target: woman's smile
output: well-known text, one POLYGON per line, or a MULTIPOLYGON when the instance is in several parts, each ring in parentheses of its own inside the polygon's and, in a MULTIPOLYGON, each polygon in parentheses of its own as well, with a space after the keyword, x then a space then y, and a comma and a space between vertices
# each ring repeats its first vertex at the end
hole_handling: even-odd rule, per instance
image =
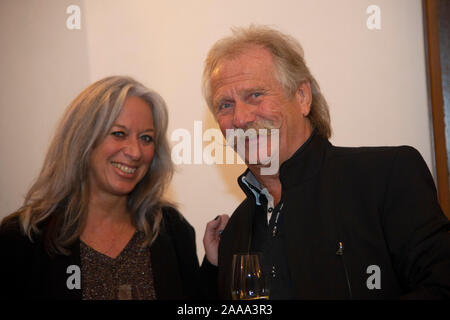
POLYGON ((125 174, 127 176, 134 177, 137 167, 133 166, 129 166, 121 163, 119 162, 111 162, 112 166, 118 169, 121 174, 125 174))

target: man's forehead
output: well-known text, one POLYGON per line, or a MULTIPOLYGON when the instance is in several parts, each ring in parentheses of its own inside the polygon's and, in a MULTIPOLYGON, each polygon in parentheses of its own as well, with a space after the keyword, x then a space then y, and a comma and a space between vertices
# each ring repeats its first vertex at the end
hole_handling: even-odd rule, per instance
POLYGON ((268 77, 273 76, 273 66, 271 54, 266 50, 262 48, 257 48, 259 49, 245 51, 236 56, 220 61, 212 73, 211 80, 211 88, 214 92, 221 86, 235 82, 246 81, 257 81, 268 77))
POLYGON ((268 77, 267 75, 261 74, 261 77, 256 76, 256 78, 254 73, 240 72, 239 73, 231 75, 216 78, 216 81, 212 81, 211 86, 214 101, 234 94, 238 94, 249 91, 256 90, 263 90, 267 86, 267 82, 263 80, 262 76, 268 77))
POLYGON ((264 67, 271 66, 273 63, 272 55, 266 48, 253 46, 246 49, 242 49, 237 54, 227 57, 221 59, 217 64, 212 73, 212 77, 216 77, 225 71, 238 72, 248 73, 254 70, 255 67, 263 68, 264 67))

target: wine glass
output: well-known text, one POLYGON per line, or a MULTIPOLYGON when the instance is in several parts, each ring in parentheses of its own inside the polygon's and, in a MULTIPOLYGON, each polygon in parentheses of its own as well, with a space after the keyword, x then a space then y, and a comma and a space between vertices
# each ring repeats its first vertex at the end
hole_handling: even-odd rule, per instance
POLYGON ((269 291, 260 265, 259 256, 256 254, 245 253, 247 254, 234 254, 232 264, 232 282, 231 291, 233 300, 246 300, 269 299, 269 291))

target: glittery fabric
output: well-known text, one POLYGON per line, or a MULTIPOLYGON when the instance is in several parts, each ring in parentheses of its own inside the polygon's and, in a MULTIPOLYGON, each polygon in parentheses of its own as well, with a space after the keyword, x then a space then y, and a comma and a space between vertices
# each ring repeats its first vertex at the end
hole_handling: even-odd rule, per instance
POLYGON ((81 241, 80 246, 82 281, 82 299, 87 300, 151 300, 156 299, 151 265, 150 252, 149 248, 141 248, 141 244, 145 233, 137 231, 127 245, 118 256, 114 259, 98 252, 81 241))

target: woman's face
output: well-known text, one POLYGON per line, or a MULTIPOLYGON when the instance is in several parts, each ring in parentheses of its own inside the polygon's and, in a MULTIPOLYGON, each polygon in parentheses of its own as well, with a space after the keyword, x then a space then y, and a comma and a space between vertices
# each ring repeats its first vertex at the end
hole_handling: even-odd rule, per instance
POLYGON ((91 192, 97 192, 120 196, 124 196, 129 194, 146 174, 152 161, 155 152, 154 137, 154 125, 151 107, 143 99, 131 96, 126 99, 122 109, 106 137, 93 149, 90 160, 89 180, 91 192))

